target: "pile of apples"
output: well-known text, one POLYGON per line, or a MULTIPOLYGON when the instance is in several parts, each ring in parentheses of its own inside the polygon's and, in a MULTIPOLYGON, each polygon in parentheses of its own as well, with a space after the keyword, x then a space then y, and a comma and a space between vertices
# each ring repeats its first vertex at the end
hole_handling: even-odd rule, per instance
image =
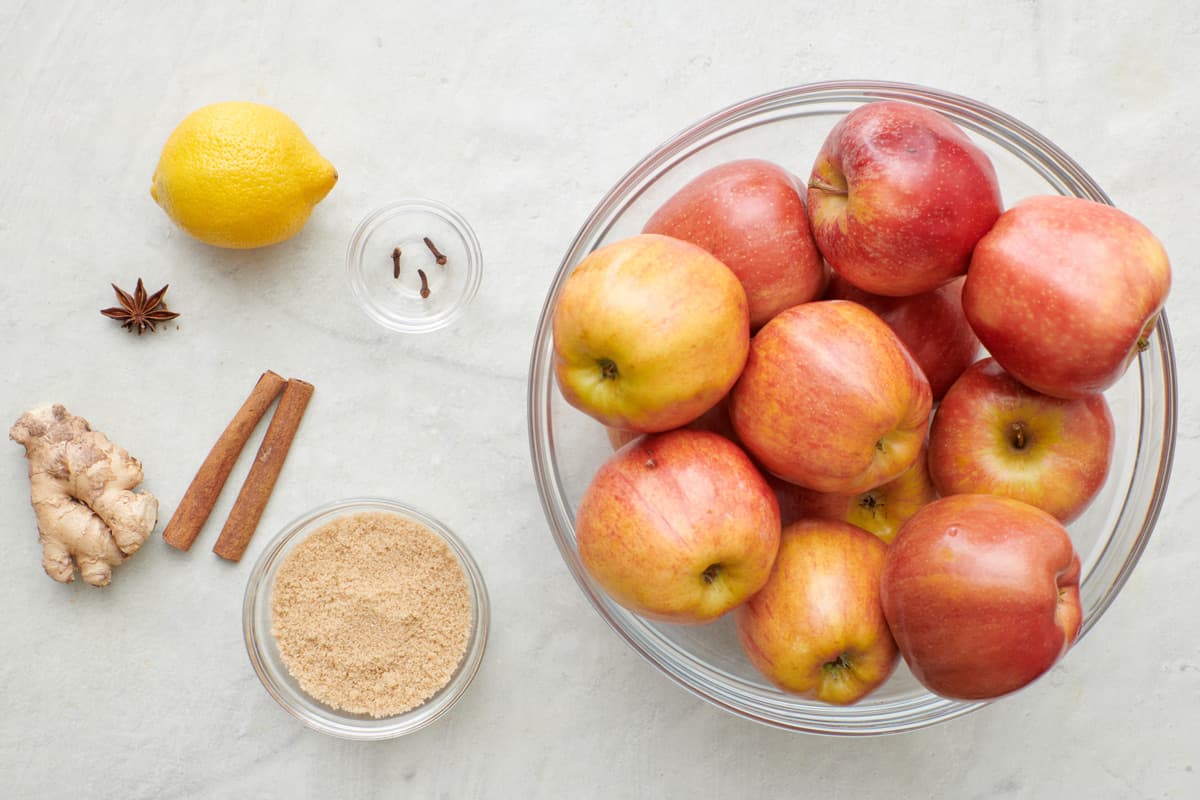
POLYGON ((994 166, 951 120, 919 105, 881 100, 848 113, 828 134, 804 187, 786 168, 758 158, 728 162, 697 176, 652 215, 641 234, 598 248, 579 264, 562 287, 552 317, 555 380, 566 401, 607 426, 615 451, 593 475, 575 516, 578 551, 588 573, 616 602, 647 618, 683 624, 706 623, 732 611, 745 655, 762 674, 784 690, 836 704, 856 703, 888 679, 902 656, 915 677, 932 692, 953 699, 985 699, 1010 693, 1042 675, 1067 651, 1080 630, 1080 562, 1065 524, 1078 517, 1102 488, 1113 455, 1113 421, 1103 394, 1147 344, 1170 288, 1170 266, 1162 246, 1145 226, 1111 206, 1071 197, 1035 196, 1004 209, 994 166))

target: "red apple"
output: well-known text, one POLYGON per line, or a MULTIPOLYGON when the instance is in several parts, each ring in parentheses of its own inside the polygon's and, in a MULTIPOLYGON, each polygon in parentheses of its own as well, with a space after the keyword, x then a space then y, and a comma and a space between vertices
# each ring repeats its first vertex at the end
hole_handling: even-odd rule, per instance
POLYGON ((659 235, 639 235, 599 248, 586 257, 567 278, 556 301, 552 319, 555 378, 566 401, 608 426, 645 432, 665 431, 684 425, 707 411, 727 393, 744 365, 750 340, 746 296, 736 276, 710 253, 693 244, 659 235))
POLYGON ((914 462, 924 441, 931 405, 929 383, 899 338, 878 316, 854 302, 833 300, 807 303, 783 311, 764 326, 753 339, 747 363, 729 398, 731 421, 740 441, 764 468, 786 480, 818 491, 857 494, 894 479, 914 462))
POLYGON ((976 360, 980 344, 964 314, 961 301, 964 278, 959 278, 930 291, 904 297, 892 297, 872 294, 857 288, 839 275, 834 274, 825 295, 826 299, 843 299, 860 303, 881 317, 908 348, 929 381, 934 401, 939 400, 963 371, 976 360))
POLYGON ((991 160, 952 121, 932 110, 904 102, 880 101, 856 108, 837 123, 823 144, 812 170, 807 197, 813 233, 820 251, 833 268, 854 285, 873 294, 897 296, 916 294, 936 288, 966 271, 973 247, 995 222, 1003 207, 998 182, 991 160))
POLYGON ((989 357, 971 366, 949 390, 934 416, 930 433, 930 472, 940 495, 979 493, 1003 495, 1034 505, 1066 523, 1078 517, 1102 488, 1110 466, 1114 443, 1114 425, 1107 403, 1100 393, 1070 400, 1043 395, 1021 384, 989 357))
POLYGON ((580 557, 588 573, 616 602, 640 615, 668 622, 701 623, 713 620, 746 600, 766 583, 779 545, 780 527, 778 504, 768 484, 743 451, 723 437, 706 431, 682 429, 638 438, 609 457, 592 478, 576 515, 576 537, 580 557))
POLYGON ((903 657, 916 678, 929 690, 944 697, 968 700, 993 698, 1020 689, 1047 671, 1074 642, 1082 622, 1079 594, 1080 562, 1065 528, 1051 515, 1025 503, 999 496, 963 494, 942 498, 924 507, 907 521, 889 548, 881 579, 882 604, 890 628, 903 657))
POLYGON ((851 523, 875 535, 886 543, 890 543, 904 522, 921 508, 936 499, 938 495, 931 480, 927 464, 926 452, 923 448, 914 463, 896 478, 875 488, 855 494, 844 494, 816 492, 775 478, 769 479, 780 505, 781 523, 785 526, 800 519, 813 518, 835 519, 851 523))
MULTIPOLYGON (((726 401, 723 399, 710 409, 683 427, 710 431, 721 435, 737 444, 739 443, 729 418, 726 401)), ((607 437, 611 446, 614 451, 640 436, 639 432, 610 427, 605 429, 607 437)))
POLYGON ((828 703, 845 705, 858 701, 883 683, 891 675, 898 660, 897 650, 884 617, 880 600, 880 577, 888 548, 881 540, 852 525, 836 520, 808 519, 789 526, 783 531, 775 564, 764 588, 735 612, 739 640, 752 665, 780 688, 828 703))
POLYGON ((1005 212, 975 250, 963 295, 964 312, 982 343, 996 360, 1019 381, 1045 394, 1072 399, 1103 391, 1121 377, 1134 357, 1145 349, 1171 285, 1170 264, 1161 244, 1146 227, 1126 213, 1107 205, 1074 197, 1040 196, 1028 198, 1005 212))
POLYGON ((817 298, 823 289, 827 271, 813 241, 799 183, 789 171, 768 161, 747 159, 725 163, 700 174, 665 202, 649 219, 643 231, 671 236, 694 243, 712 253, 739 277, 747 294, 751 326, 756 329, 784 308, 817 298))

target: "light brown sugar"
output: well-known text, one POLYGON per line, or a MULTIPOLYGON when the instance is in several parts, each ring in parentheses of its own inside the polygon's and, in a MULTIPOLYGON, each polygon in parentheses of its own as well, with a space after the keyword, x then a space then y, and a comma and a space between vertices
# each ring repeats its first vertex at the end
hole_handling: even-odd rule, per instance
POLYGON ((421 705, 451 680, 465 652, 471 629, 471 606, 465 573, 450 547, 426 526, 384 511, 343 516, 314 531, 287 556, 276 575, 271 598, 272 631, 286 668, 308 695, 331 707, 378 718, 392 716, 421 705))

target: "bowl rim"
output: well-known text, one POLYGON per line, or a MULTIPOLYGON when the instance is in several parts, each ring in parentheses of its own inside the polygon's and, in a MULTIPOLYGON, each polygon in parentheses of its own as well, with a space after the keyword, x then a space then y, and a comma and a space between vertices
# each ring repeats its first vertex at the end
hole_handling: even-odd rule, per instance
POLYGON ((471 225, 462 214, 444 203, 430 198, 412 196, 403 197, 373 209, 365 215, 355 228, 348 243, 345 260, 347 279, 352 293, 362 311, 372 320, 383 327, 396 332, 418 334, 428 333, 447 327, 462 316, 478 292, 482 278, 482 251, 477 237, 471 225), (438 218, 450 226, 461 240, 467 256, 466 277, 459 292, 448 307, 434 313, 417 315, 406 315, 394 312, 376 300, 363 281, 365 250, 369 237, 379 226, 396 217, 408 214, 426 215, 438 218))
POLYGON ((490 626, 490 600, 481 571, 464 542, 446 526, 427 513, 409 504, 383 497, 351 497, 325 503, 298 515, 280 529, 256 560, 244 590, 242 619, 243 636, 250 663, 264 689, 282 708, 309 728, 338 738, 354 740, 381 740, 394 738, 421 730, 442 717, 461 699, 478 672, 486 649, 490 626), (273 646, 269 632, 257 629, 259 605, 266 604, 269 616, 269 599, 276 571, 289 544, 320 529, 327 523, 342 516, 371 511, 392 513, 423 525, 445 542, 457 558, 466 579, 472 612, 471 633, 455 673, 448 682, 424 703, 400 714, 380 719, 332 709, 281 679, 287 668, 278 657, 269 658, 265 650, 273 646))
MULTIPOLYGON (((598 202, 575 235, 561 261, 541 309, 529 363, 526 416, 530 455, 542 508, 561 556, 579 587, 610 628, 662 674, 692 694, 731 713, 773 727, 805 733, 859 736, 898 733, 922 728, 972 713, 994 701, 954 701, 928 693, 898 707, 919 707, 922 712, 902 719, 882 719, 868 707, 842 706, 836 724, 798 723, 765 706, 756 713, 722 698, 721 682, 739 679, 712 668, 688 653, 683 667, 672 665, 636 637, 608 608, 613 602, 591 584, 561 526, 574 527, 574 509, 567 507, 561 478, 554 460, 553 429, 549 422, 553 375, 548 363, 551 346, 550 324, 553 307, 571 268, 609 233, 617 205, 634 202, 653 180, 672 164, 704 146, 740 130, 729 126, 758 114, 802 103, 845 101, 866 103, 889 99, 915 102, 950 116, 957 124, 992 141, 1020 158, 1058 191, 1114 206, 1110 198, 1080 164, 1042 134, 1008 114, 982 102, 961 95, 916 84, 873 80, 835 80, 797 85, 754 96, 709 114, 666 140, 631 167, 598 202), (539 382, 538 375, 544 372, 548 379, 539 382)), ((1150 358, 1136 358, 1141 380, 1139 448, 1134 464, 1143 456, 1141 442, 1146 430, 1161 426, 1162 442, 1149 505, 1123 564, 1092 612, 1084 617, 1075 645, 1087 634, 1115 599, 1145 550, 1164 501, 1173 462, 1177 423, 1177 380, 1173 344, 1165 308, 1159 314, 1150 358), (1161 421, 1146 412, 1146 384, 1157 373, 1165 390, 1161 421)), ((1115 530, 1127 514, 1129 497, 1127 492, 1115 530)), ((1110 537, 1099 558, 1112 544, 1110 537)))

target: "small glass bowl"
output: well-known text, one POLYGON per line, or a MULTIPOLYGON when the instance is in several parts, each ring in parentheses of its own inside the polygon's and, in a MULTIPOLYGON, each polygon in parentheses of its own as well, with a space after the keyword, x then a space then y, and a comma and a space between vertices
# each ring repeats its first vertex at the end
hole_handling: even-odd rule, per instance
POLYGON ((485 649, 489 626, 489 600, 480 570, 461 540, 437 520, 408 505, 382 498, 352 498, 332 502, 309 511, 286 525, 274 538, 255 564, 249 578, 244 598, 243 613, 244 638, 252 666, 269 694, 289 713, 314 730, 340 738, 360 740, 380 740, 398 737, 426 727, 446 713, 465 692, 479 668, 485 649), (314 699, 303 691, 284 665, 271 630, 271 599, 277 570, 291 551, 310 534, 337 518, 364 512, 387 512, 423 525, 444 540, 458 559, 467 581, 472 616, 471 633, 462 658, 451 680, 425 703, 399 715, 379 719, 334 709, 314 699))
MULTIPOLYGON (((769 158, 804 178, 829 130, 851 110, 878 100, 901 100, 938 111, 963 127, 994 161, 1006 207, 1028 195, 1057 193, 1112 204, 1105 193, 1077 162, 1042 135, 1007 114, 968 98, 908 84, 861 81, 840 81, 793 87, 750 99, 714 113, 658 147, 633 167, 600 201, 570 245, 549 288, 534 340, 528 387, 529 439, 534 475, 552 535, 579 588, 608 624, 643 658, 683 688, 727 711, 768 725, 789 730, 838 735, 874 735, 922 728, 973 712, 986 703, 948 700, 927 692, 901 662, 889 682, 854 706, 832 706, 783 692, 757 673, 742 654, 729 616, 705 626, 683 626, 647 621, 616 604, 588 575, 579 556, 574 529, 575 511, 595 469, 613 452, 601 425, 568 405, 556 388, 552 367, 551 312, 571 271, 595 248, 640 232, 647 219, 666 199, 702 171, 735 158, 769 158)), ((1112 466, 1102 493, 1068 529, 1082 561, 1081 601, 1084 615, 1080 638, 1089 633, 1123 587, 1150 538, 1164 498, 1173 460, 1178 400, 1173 344, 1165 313, 1159 317, 1150 346, 1105 394, 1117 428, 1112 466)))
POLYGON ((482 276, 482 256, 479 242, 466 219, 449 207, 430 199, 406 198, 376 209, 363 219, 352 234, 347 254, 348 279, 355 298, 369 317, 386 328, 404 333, 426 333, 445 327, 461 316, 477 292, 482 276), (440 266, 424 238, 429 238, 447 262, 440 266), (399 278, 394 275, 393 250, 397 247, 401 249, 399 278), (428 297, 421 298, 421 282, 418 270, 424 270, 429 291, 428 297))

